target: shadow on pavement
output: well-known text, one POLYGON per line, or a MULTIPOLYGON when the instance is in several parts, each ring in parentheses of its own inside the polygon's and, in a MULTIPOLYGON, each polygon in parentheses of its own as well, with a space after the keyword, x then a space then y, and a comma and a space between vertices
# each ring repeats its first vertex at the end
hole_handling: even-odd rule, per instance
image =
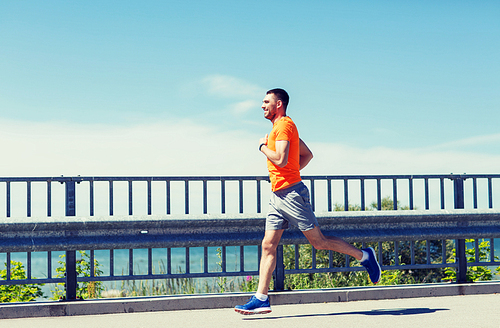
POLYGON ((244 317, 244 320, 262 320, 277 319, 296 318, 328 316, 353 315, 366 315, 371 316, 386 315, 386 316, 390 315, 395 316, 406 315, 429 314, 434 313, 438 311, 445 311, 450 309, 441 309, 419 308, 407 308, 405 309, 387 309, 364 311, 347 312, 339 313, 315 314, 302 314, 294 315, 282 316, 248 317, 244 317))

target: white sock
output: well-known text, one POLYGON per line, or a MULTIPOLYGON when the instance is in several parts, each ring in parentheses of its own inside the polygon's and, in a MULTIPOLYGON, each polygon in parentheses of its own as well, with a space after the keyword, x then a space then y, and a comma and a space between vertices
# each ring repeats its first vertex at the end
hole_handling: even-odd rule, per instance
POLYGON ((259 293, 257 293, 256 292, 255 297, 261 301, 266 301, 268 299, 268 295, 263 294, 259 293))
POLYGON ((361 260, 359 261, 362 262, 368 259, 369 255, 368 252, 367 252, 363 250, 362 251, 363 255, 361 260))

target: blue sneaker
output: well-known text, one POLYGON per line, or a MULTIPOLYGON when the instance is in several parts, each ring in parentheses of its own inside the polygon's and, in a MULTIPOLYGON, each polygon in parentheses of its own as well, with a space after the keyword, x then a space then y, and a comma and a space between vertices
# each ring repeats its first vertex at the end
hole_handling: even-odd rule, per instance
POLYGON ((241 314, 247 315, 254 314, 262 314, 269 313, 272 311, 270 306, 269 299, 269 298, 265 301, 261 301, 254 296, 252 296, 252 298, 244 305, 239 305, 235 306, 235 311, 241 314))
POLYGON ((368 259, 362 262, 360 262, 366 269, 369 275, 371 281, 375 284, 379 282, 381 278, 381 268, 378 262, 377 261, 376 254, 373 248, 369 247, 369 248, 362 249, 368 253, 368 259))

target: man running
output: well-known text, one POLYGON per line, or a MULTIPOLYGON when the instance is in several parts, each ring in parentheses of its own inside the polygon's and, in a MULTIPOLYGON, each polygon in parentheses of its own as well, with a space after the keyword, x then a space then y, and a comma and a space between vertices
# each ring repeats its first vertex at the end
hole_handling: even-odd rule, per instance
POLYGON ((303 233, 313 247, 319 250, 331 250, 352 256, 358 260, 366 268, 373 283, 379 282, 381 275, 381 268, 377 261, 375 252, 373 248, 359 249, 337 237, 324 236, 321 231, 309 200, 309 191, 301 179, 300 172, 310 161, 314 156, 307 146, 299 137, 298 131, 293 121, 286 113, 289 97, 286 91, 282 89, 273 89, 268 91, 263 101, 264 117, 274 123, 270 134, 260 139, 259 149, 267 158, 267 162, 272 188, 269 210, 266 220, 265 236, 262 242, 262 253, 259 272, 259 284, 256 294, 244 305, 236 305, 235 311, 242 314, 270 313, 271 309, 268 294, 269 287, 276 264, 276 250, 284 230, 291 224, 297 226, 303 233))

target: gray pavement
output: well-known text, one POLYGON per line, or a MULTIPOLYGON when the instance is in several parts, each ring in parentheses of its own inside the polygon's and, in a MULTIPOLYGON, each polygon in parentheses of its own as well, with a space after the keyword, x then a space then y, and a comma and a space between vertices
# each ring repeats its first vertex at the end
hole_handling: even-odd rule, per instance
POLYGON ((266 315, 242 316, 230 308, 216 309, 149 312, 96 315, 8 319, 0 320, 0 326, 14 328, 37 327, 41 328, 66 327, 76 328, 81 327, 145 327, 149 328, 162 327, 232 327, 314 327, 418 327, 469 327, 500 328, 500 294, 450 296, 342 302, 272 306, 273 312, 266 315))

